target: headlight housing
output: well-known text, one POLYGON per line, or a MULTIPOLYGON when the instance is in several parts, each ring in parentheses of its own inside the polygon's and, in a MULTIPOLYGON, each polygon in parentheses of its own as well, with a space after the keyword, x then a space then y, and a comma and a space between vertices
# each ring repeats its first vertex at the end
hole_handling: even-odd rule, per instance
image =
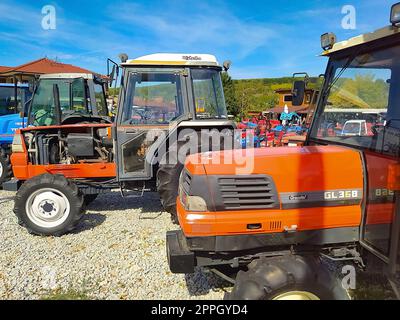
POLYGON ((337 39, 335 34, 333 33, 326 33, 322 35, 321 36, 321 46, 323 50, 328 50, 332 49, 337 39))
POLYGON ((184 184, 184 176, 185 172, 183 170, 180 177, 179 192, 179 197, 181 202, 185 209, 185 210, 193 212, 203 212, 207 211, 207 204, 205 200, 202 197, 189 195, 188 193, 183 186, 184 184))
POLYGON ((12 147, 11 146, 12 152, 13 153, 24 153, 23 142, 23 136, 20 134, 15 134, 13 138, 12 147))
POLYGON ((400 22, 400 3, 397 3, 393 5, 391 9, 391 15, 390 20, 391 24, 395 26, 399 24, 400 22))

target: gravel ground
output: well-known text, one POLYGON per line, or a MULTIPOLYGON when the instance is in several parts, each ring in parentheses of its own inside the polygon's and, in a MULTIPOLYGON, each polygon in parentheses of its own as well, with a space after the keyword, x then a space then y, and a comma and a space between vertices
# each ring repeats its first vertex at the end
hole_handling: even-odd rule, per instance
POLYGON ((39 299, 63 294, 93 299, 222 299, 227 284, 215 276, 199 270, 193 275, 188 276, 171 274, 169 270, 165 250, 165 237, 166 231, 178 228, 170 222, 169 215, 162 210, 157 193, 146 194, 144 198, 136 198, 124 199, 116 192, 100 196, 88 208, 87 213, 74 233, 59 238, 34 236, 18 225, 12 210, 13 206, 13 193, 0 191, 0 299, 39 299))
MULTIPOLYGON (((229 289, 229 284, 213 275, 198 269, 194 275, 174 275, 169 271, 165 249, 165 232, 178 228, 170 222, 169 214, 163 212, 157 194, 149 193, 142 198, 123 199, 118 192, 101 195, 89 206, 86 214, 74 233, 59 238, 33 236, 17 224, 17 220, 12 211, 14 194, 0 190, 0 299, 78 299, 158 299, 162 300, 177 299, 222 299, 225 291, 229 289)), ((394 299, 393 294, 385 278, 375 274, 361 274, 358 281, 359 289, 351 295, 357 299, 394 299)))

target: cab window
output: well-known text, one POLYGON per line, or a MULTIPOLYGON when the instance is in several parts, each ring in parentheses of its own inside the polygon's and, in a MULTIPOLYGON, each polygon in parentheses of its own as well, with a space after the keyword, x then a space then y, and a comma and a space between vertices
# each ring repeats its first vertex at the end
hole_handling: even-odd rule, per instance
POLYGON ((104 88, 103 84, 96 82, 94 84, 95 97, 96 101, 96 106, 98 114, 102 116, 107 116, 108 114, 107 106, 105 97, 104 88))
POLYGON ((139 125, 166 125, 183 114, 183 110, 181 82, 180 76, 176 74, 152 73, 133 73, 130 75, 122 120, 122 124, 139 125))

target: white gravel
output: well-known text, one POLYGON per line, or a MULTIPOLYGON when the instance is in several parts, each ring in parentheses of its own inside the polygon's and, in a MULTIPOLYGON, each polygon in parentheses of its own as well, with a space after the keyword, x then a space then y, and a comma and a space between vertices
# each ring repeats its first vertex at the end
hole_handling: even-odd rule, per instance
POLYGON ((88 208, 87 213, 74 233, 59 238, 34 236, 18 225, 12 210, 13 206, 13 193, 0 190, 0 299, 39 299, 52 294, 74 291, 94 299, 222 299, 228 284, 213 275, 200 270, 189 276, 172 274, 168 267, 165 246, 165 231, 177 229, 170 221, 169 215, 162 211, 157 193, 146 194, 143 198, 134 198, 124 199, 116 192, 100 196, 88 208))

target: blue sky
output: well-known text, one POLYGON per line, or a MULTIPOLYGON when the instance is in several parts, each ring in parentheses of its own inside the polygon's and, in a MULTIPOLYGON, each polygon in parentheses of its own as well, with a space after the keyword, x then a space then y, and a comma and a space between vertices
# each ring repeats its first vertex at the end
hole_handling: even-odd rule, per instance
POLYGON ((233 62, 231 73, 234 78, 252 78, 289 76, 294 72, 305 71, 312 75, 323 73, 326 62, 325 58, 317 57, 320 52, 320 34, 330 31, 335 32, 340 40, 377 29, 389 23, 390 7, 396 0, 357 0, 339 1, 323 0, 225 1, 221 0, 185 1, 174 0, 164 1, 155 0, 139 1, 79 1, 75 0, 63 1, 16 1, 0 0, 0 65, 14 66, 46 56, 67 63, 75 64, 102 73, 106 73, 106 58, 117 59, 118 53, 125 52, 132 58, 147 54, 160 52, 210 53, 216 55, 221 62, 228 59, 233 62), (41 26, 43 15, 41 11, 44 5, 53 5, 56 9, 56 30, 44 30, 41 26), (341 11, 344 5, 353 5, 356 9, 356 30, 344 30, 340 24, 344 16, 341 11))

